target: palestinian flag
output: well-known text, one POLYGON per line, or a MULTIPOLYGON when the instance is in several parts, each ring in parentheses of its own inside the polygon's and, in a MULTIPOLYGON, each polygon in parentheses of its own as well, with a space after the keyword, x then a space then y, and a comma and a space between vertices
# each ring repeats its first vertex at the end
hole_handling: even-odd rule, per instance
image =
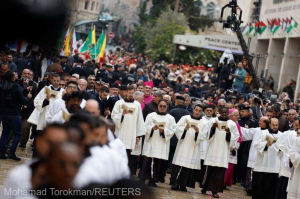
POLYGON ((255 24, 255 31, 254 36, 257 36, 260 31, 260 26, 258 25, 260 25, 259 21, 256 21, 255 24))
POLYGON ((274 19, 272 30, 273 31, 271 31, 274 35, 280 27, 280 22, 276 19, 274 19))
POLYGON ((260 21, 259 23, 260 31, 259 29, 259 34, 262 35, 263 34, 267 27, 267 25, 262 21, 260 21))
POLYGON ((267 19, 268 26, 269 32, 271 32, 273 23, 272 24, 272 20, 267 19))
POLYGON ((287 26, 287 33, 290 33, 293 28, 297 28, 298 27, 298 23, 291 17, 291 18, 288 25, 287 26))
POLYGON ((249 36, 253 30, 254 29, 251 23, 248 23, 243 32, 244 34, 249 36))

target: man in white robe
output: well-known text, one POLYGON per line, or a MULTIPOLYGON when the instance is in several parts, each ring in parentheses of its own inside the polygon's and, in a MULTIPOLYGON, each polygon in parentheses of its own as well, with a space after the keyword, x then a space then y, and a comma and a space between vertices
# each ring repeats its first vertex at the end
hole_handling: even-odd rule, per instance
POLYGON ((278 179, 278 175, 280 170, 280 164, 279 149, 276 145, 276 140, 283 134, 278 130, 279 126, 278 118, 272 118, 270 122, 270 128, 266 130, 260 132, 258 136, 253 145, 256 149, 257 153, 256 159, 254 164, 252 185, 253 187, 253 198, 256 199, 266 198, 267 199, 274 199, 276 192, 278 179))
POLYGON ((289 157, 292 168, 292 173, 290 177, 288 188, 288 192, 287 197, 289 199, 299 199, 300 197, 300 180, 299 182, 300 176, 300 133, 298 129, 297 136, 297 137, 289 153, 289 157))
POLYGON ((70 115, 75 113, 81 110, 80 104, 82 103, 83 97, 83 93, 79 91, 75 91, 77 92, 73 92, 70 94, 65 94, 64 97, 65 107, 63 108, 57 113, 53 116, 51 123, 56 123, 63 124, 69 120, 70 115))
MULTIPOLYGON (((62 97, 56 100, 55 101, 49 108, 49 110, 46 115, 46 121, 49 123, 53 123, 53 117, 60 111, 64 109, 66 109, 66 104, 62 95, 62 97)), ((64 92, 63 95, 66 94, 72 94, 72 92, 78 91, 78 83, 74 81, 69 81, 66 86, 66 88, 64 92)), ((80 105, 80 107, 83 109, 85 107, 86 101, 83 99, 80 105)))
POLYGON ((260 118, 259 122, 259 126, 260 127, 247 129, 248 128, 241 127, 242 136, 242 140, 244 141, 248 141, 252 140, 250 149, 249 154, 249 156, 247 164, 247 171, 246 184, 250 186, 247 187, 247 193, 248 195, 252 195, 252 176, 254 165, 255 160, 256 158, 257 152, 254 146, 253 147, 254 142, 260 135, 261 131, 265 130, 269 128, 269 118, 266 116, 264 116, 260 118))
MULTIPOLYGON (((289 152, 293 145, 297 137, 297 132, 296 132, 300 127, 299 123, 299 119, 294 119, 292 124, 294 130, 285 131, 281 137, 280 137, 276 143, 277 147, 281 150, 281 162, 279 176, 278 184, 276 192, 276 196, 275 199, 286 199, 287 197, 287 191, 288 183, 291 173, 290 165, 288 164, 289 160, 289 152)), ((293 110, 288 112, 294 114, 293 110)))
POLYGON ((228 108, 224 107, 219 108, 220 117, 216 119, 216 123, 214 123, 210 131, 209 140, 209 145, 204 163, 206 171, 205 175, 206 175, 202 182, 200 186, 202 188, 201 193, 206 195, 206 191, 211 191, 214 198, 219 198, 218 192, 223 192, 224 184, 224 178, 225 172, 228 166, 229 155, 231 147, 234 147, 239 137, 239 134, 236 123, 228 119, 228 108))
MULTIPOLYGON (((208 147, 209 143, 208 138, 210 131, 210 130, 212 126, 215 121, 215 118, 213 117, 212 116, 214 112, 214 106, 210 105, 206 105, 204 108, 205 116, 201 119, 207 126, 207 136, 205 140, 204 140, 200 143, 201 155, 201 168, 204 168, 204 163, 208 147)), ((201 169, 199 173, 199 176, 197 180, 200 184, 203 180, 203 178, 205 173, 205 169, 201 169)))
POLYGON ((175 183, 171 187, 172 190, 176 190, 187 191, 186 187, 195 188, 195 184, 197 175, 201 167, 200 161, 201 155, 200 151, 201 147, 200 143, 206 139, 208 131, 208 123, 201 118, 202 112, 202 106, 198 103, 193 109, 193 114, 182 117, 177 124, 176 131, 176 135, 179 140, 177 144, 175 154, 173 160, 173 164, 171 178, 171 182, 175 183))
POLYGON ((137 142, 138 143, 141 136, 145 135, 144 122, 140 103, 134 100, 133 96, 134 94, 134 86, 127 86, 127 97, 116 102, 114 107, 112 111, 111 117, 115 125, 115 135, 123 142, 125 146, 127 151, 128 158, 130 161, 130 155, 131 151, 135 148, 137 142))
MULTIPOLYGON (((46 122, 46 116, 49 110, 49 108, 57 99, 61 98, 62 94, 64 90, 59 87, 60 78, 59 75, 55 74, 54 76, 53 74, 52 85, 44 87, 39 93, 34 100, 34 105, 36 109, 39 113, 38 120, 36 121, 37 125, 37 130, 40 131, 44 129, 47 123, 46 122), (53 93, 48 93, 51 92, 53 93)), ((36 114, 35 111, 31 114, 36 114)))
POLYGON ((147 178, 149 180, 148 185, 150 186, 157 187, 156 182, 162 181, 164 177, 163 173, 164 171, 163 164, 165 160, 168 160, 169 154, 170 140, 176 130, 176 123, 174 117, 167 113, 167 108, 168 106, 166 100, 161 100, 158 104, 158 111, 148 114, 145 122, 146 132, 145 140, 142 154, 144 155, 142 164, 139 175, 140 180, 143 184, 147 178))

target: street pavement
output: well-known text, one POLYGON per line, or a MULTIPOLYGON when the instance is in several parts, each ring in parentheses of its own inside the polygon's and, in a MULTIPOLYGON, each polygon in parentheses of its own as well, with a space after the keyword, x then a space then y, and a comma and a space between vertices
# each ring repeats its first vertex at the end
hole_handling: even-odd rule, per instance
MULTIPOLYGON (((212 198, 210 191, 205 195, 201 194, 198 184, 196 184, 196 188, 192 189, 188 188, 188 192, 174 191, 170 189, 169 181, 170 175, 168 174, 166 178, 166 183, 158 183, 158 187, 152 189, 155 194, 155 198, 160 199, 201 199, 212 198)), ((3 197, 3 193, 4 185, 6 178, 8 172, 14 167, 23 163, 27 160, 30 160, 32 156, 31 141, 29 141, 26 150, 22 149, 18 147, 16 154, 23 159, 19 162, 11 160, 0 160, 0 199, 4 198, 3 197)), ((225 199, 249 199, 252 197, 247 196, 245 192, 242 187, 238 184, 231 187, 229 187, 230 191, 225 190, 224 193, 220 193, 220 198, 225 199)), ((133 178, 136 179, 135 175, 133 178)))

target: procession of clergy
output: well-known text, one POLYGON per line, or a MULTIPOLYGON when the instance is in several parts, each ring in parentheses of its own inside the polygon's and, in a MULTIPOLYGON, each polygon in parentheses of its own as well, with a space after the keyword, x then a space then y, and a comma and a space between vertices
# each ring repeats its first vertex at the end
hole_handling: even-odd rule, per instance
MULTIPOLYGON (((274 198, 300 198, 299 178, 300 174, 300 139, 297 133, 299 126, 299 120, 294 121, 294 130, 283 132, 278 131, 279 123, 276 118, 261 117, 257 128, 243 128, 237 123, 240 112, 236 109, 228 109, 224 106, 219 107, 217 117, 212 117, 215 108, 212 104, 203 106, 196 101, 193 106, 193 112, 189 115, 182 116, 178 122, 168 112, 168 102, 161 98, 157 104, 157 110, 147 115, 144 121, 141 103, 135 100, 136 95, 134 87, 129 85, 126 89, 128 94, 116 102, 111 113, 111 121, 101 117, 108 127, 106 131, 108 143, 95 142, 101 139, 99 135, 94 135, 89 146, 89 155, 86 155, 73 181, 73 187, 79 189, 91 183, 99 183, 108 185, 122 179, 128 179, 135 174, 138 158, 140 163, 140 170, 138 174, 139 182, 144 183, 148 179, 148 185, 156 188, 158 181, 163 182, 166 175, 167 160, 169 160, 170 140, 175 135, 178 141, 172 164, 172 170, 170 182, 172 190, 187 191, 187 187, 194 189, 198 180, 202 194, 212 193, 212 197, 219 198, 218 193, 222 193, 227 181, 232 181, 234 171, 232 165, 237 164, 238 149, 242 142, 252 140, 247 168, 250 172, 249 182, 252 186, 252 196, 259 199, 274 198)), ((51 85, 42 89, 34 100, 35 110, 28 121, 37 124, 37 131, 49 130, 51 125, 72 122, 77 122, 86 134, 89 130, 89 115, 100 117, 100 112, 97 100, 84 100, 80 92, 65 93, 64 89, 55 88, 51 85)), ((33 186, 25 185, 31 183, 30 178, 31 173, 29 168, 30 162, 13 169, 8 176, 6 186, 29 189, 33 186), (22 173, 23 178, 12 178, 17 174, 22 173)), ((185 100, 183 96, 177 95, 175 105, 185 100)), ((240 109, 248 109, 243 104, 240 109)))

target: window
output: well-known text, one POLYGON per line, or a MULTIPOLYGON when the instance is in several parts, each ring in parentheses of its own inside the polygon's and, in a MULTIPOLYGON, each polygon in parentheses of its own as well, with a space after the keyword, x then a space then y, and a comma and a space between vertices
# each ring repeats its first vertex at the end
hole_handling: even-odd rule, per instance
POLYGON ((96 4, 96 11, 98 11, 98 1, 96 4))
POLYGON ((89 1, 85 1, 85 10, 87 10, 89 6, 89 1))
POLYGON ((215 17, 216 11, 216 7, 214 3, 210 2, 211 3, 207 4, 206 10, 207 12, 207 16, 208 16, 212 19, 216 18, 215 17))
POLYGON ((94 1, 92 2, 91 11, 94 11, 95 2, 94 1))

